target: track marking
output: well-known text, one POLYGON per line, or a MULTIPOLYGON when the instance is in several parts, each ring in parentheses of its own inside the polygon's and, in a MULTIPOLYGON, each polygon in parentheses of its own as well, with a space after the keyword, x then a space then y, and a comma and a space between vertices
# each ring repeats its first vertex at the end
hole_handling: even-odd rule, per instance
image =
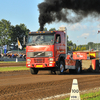
MULTIPOLYGON (((66 96, 69 96, 70 98, 70 93, 64 93, 66 94, 62 94, 53 96, 40 99, 37 100, 49 100, 47 99, 51 100, 49 99, 54 99, 66 96)), ((80 91, 78 92, 83 93, 93 90, 99 90, 100 88, 100 87, 96 87, 98 88, 94 88, 87 90, 80 91)))

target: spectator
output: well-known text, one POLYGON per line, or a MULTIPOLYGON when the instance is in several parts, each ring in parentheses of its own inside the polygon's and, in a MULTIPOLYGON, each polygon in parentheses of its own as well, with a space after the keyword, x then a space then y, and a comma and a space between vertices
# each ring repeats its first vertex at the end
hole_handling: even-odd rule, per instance
POLYGON ((21 59, 23 55, 20 53, 19 56, 21 59))
POLYGON ((2 59, 4 56, 2 52, 1 55, 2 59))
POLYGON ((12 58, 14 58, 14 54, 12 54, 12 58))
POLYGON ((23 58, 26 59, 26 54, 23 54, 23 58))
POLYGON ((8 53, 8 57, 11 58, 12 57, 12 53, 8 53))
POLYGON ((4 53, 4 57, 7 57, 7 53, 4 53))

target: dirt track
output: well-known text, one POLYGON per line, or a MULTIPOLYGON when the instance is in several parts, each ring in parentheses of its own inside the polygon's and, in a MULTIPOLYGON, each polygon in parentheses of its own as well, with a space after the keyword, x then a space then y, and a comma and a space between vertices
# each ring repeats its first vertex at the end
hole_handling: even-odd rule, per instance
POLYGON ((65 93, 69 93, 71 90, 72 80, 75 79, 73 78, 78 79, 79 89, 81 90, 92 89, 90 88, 100 87, 100 74, 98 73, 85 73, 87 72, 80 74, 82 75, 75 75, 77 74, 72 75, 66 72, 64 75, 52 75, 47 71, 41 71, 37 74, 39 75, 31 75, 29 71, 16 71, 14 72, 6 72, 0 73, 0 100, 36 100, 40 98, 44 98, 48 96, 51 96, 65 93))

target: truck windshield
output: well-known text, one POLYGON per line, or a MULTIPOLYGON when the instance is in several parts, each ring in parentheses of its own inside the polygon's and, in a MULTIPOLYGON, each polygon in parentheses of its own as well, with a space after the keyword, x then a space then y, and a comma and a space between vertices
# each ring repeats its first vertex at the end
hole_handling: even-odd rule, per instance
POLYGON ((39 34, 40 35, 34 34, 36 35, 29 35, 28 38, 27 45, 53 45, 54 43, 54 34, 44 34, 46 35, 42 34, 41 35, 39 34))

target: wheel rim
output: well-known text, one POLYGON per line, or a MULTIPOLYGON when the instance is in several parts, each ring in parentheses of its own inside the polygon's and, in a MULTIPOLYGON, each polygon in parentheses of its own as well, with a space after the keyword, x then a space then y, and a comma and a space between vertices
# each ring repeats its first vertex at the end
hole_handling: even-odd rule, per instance
POLYGON ((60 66, 60 71, 63 72, 64 71, 64 67, 62 63, 60 66))
POLYGON ((80 65, 77 69, 77 72, 80 73, 80 65))

